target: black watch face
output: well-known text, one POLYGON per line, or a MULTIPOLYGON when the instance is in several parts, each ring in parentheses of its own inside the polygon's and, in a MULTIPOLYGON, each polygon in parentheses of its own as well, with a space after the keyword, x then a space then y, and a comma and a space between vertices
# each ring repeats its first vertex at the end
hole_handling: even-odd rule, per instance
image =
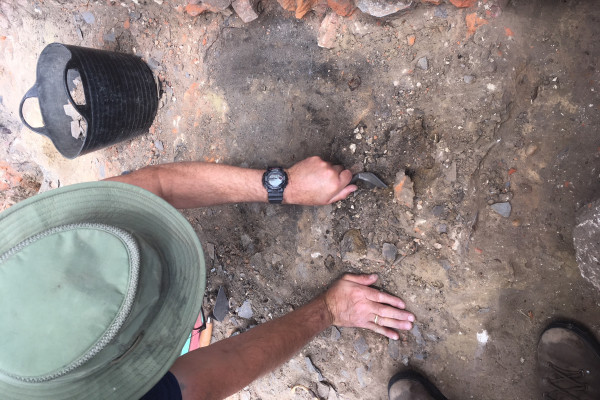
POLYGON ((285 180, 284 176, 281 172, 277 171, 273 171, 268 174, 267 179, 268 184, 274 188, 277 188, 281 187, 285 180))

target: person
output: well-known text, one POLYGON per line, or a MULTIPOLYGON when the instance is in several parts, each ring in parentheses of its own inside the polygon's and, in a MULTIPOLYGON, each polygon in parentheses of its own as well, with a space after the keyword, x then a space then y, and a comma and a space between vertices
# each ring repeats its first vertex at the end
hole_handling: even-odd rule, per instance
MULTIPOLYGON (((551 323, 545 328, 538 342, 537 351, 537 369, 539 393, 543 399, 564 400, 591 400, 600 399, 600 343, 585 327, 573 321, 559 320, 551 323)), ((412 370, 400 372, 393 376, 388 383, 388 394, 389 400, 444 400, 448 399, 424 375, 412 370)))
POLYGON ((377 275, 346 274, 309 303, 283 316, 226 339, 177 357, 196 319, 203 296, 205 274, 199 241, 189 223, 173 208, 190 208, 238 202, 265 202, 306 205, 325 205, 344 199, 358 187, 349 183, 352 177, 351 171, 312 156, 286 169, 270 168, 265 171, 199 162, 166 164, 148 167, 100 182, 68 186, 34 196, 0 214, 0 229, 7 234, 0 241, 0 270, 11 271, 0 278, 0 336, 11 339, 0 343, 0 391, 8 398, 45 397, 76 398, 80 397, 166 399, 221 399, 239 391, 256 379, 289 359, 318 334, 331 325, 369 329, 392 339, 399 339, 398 330, 410 330, 415 319, 401 299, 371 287, 378 279, 377 275), (45 341, 36 340, 40 324, 49 330, 45 341))

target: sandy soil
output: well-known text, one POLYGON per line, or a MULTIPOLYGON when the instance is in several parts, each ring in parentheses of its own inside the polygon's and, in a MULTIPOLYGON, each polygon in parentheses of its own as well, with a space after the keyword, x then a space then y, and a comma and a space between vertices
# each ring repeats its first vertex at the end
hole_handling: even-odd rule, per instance
MULTIPOLYGON (((192 17, 183 12, 182 1, 92 2, 2 0, 0 6, 0 206, 4 208, 40 190, 83 181, 99 179, 152 164, 185 160, 199 160, 263 168, 274 164, 289 165, 310 155, 318 155, 360 171, 372 171, 392 186, 397 173, 406 173, 415 182, 412 208, 395 200, 394 189, 362 189, 338 204, 316 208, 248 204, 184 211, 207 249, 208 285, 205 307, 210 311, 220 284, 227 288, 232 308, 228 318, 216 325, 214 341, 285 313, 309 300, 345 271, 380 273, 379 288, 401 296, 419 319, 414 329, 395 342, 360 329, 332 329, 319 336, 292 360, 232 397, 236 399, 309 399, 304 391, 290 392, 293 385, 303 385, 324 399, 385 399, 387 381, 396 371, 410 367, 426 373, 449 398, 526 399, 536 398, 535 349, 539 334, 550 320, 562 317, 575 318, 600 334, 600 299, 593 286, 580 276, 571 239, 577 209, 600 196, 599 82, 600 10, 590 1, 513 1, 497 16, 482 1, 469 9, 421 4, 402 16, 380 20, 357 12, 341 21, 332 50, 316 46, 323 12, 311 12, 299 21, 275 2, 265 2, 260 18, 246 25, 231 11, 192 17), (18 118, 18 103, 35 80, 35 66, 41 50, 52 41, 137 54, 145 59, 162 81, 163 98, 154 124, 148 135, 72 160, 64 160, 48 140, 23 127, 18 118), (247 320, 236 315, 236 308, 250 299, 254 316, 247 320), (512 206, 509 217, 500 216, 491 205, 508 202, 512 206), (479 28, 468 30, 467 22, 475 12, 479 28), (323 381, 307 366, 306 357, 321 371, 323 381), (359 239, 352 248, 345 245, 350 234, 359 239), (383 246, 398 252, 384 257, 383 246)), ((34 107, 28 106, 25 116, 39 123, 34 107)))

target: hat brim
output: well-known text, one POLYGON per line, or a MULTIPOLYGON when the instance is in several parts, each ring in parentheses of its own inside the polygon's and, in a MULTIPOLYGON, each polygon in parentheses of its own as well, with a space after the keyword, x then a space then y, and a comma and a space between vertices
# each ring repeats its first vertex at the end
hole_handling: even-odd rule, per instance
MULTIPOLYGON (((163 377, 178 356, 195 322, 201 307, 206 281, 206 274, 204 257, 199 239, 190 224, 175 208, 159 197, 139 187, 117 182, 95 182, 68 186, 37 195, 14 206, 0 214, 0 255, 18 243, 51 227, 82 222, 101 223, 118 227, 143 237, 162 257, 166 271, 165 277, 163 299, 155 315, 136 344, 116 361, 80 379, 65 377, 42 383, 30 383, 0 380, 0 392, 3 398, 13 399, 84 398, 119 399, 139 398, 148 391, 163 377)), ((40 340, 44 340, 43 336, 44 328, 40 327, 40 340)))

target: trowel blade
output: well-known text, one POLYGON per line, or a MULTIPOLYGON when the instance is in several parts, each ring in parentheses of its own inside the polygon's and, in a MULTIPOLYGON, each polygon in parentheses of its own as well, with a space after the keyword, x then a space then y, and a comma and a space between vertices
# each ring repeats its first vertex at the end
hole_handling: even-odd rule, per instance
POLYGON ((229 307, 229 302, 225 293, 224 287, 220 286, 213 311, 214 320, 215 319, 220 322, 221 322, 226 315, 228 311, 229 307))
POLYGON ((382 181, 374 174, 370 172, 361 172, 354 175, 350 183, 353 184, 357 183, 359 181, 365 182, 372 187, 387 188, 387 185, 382 181))

